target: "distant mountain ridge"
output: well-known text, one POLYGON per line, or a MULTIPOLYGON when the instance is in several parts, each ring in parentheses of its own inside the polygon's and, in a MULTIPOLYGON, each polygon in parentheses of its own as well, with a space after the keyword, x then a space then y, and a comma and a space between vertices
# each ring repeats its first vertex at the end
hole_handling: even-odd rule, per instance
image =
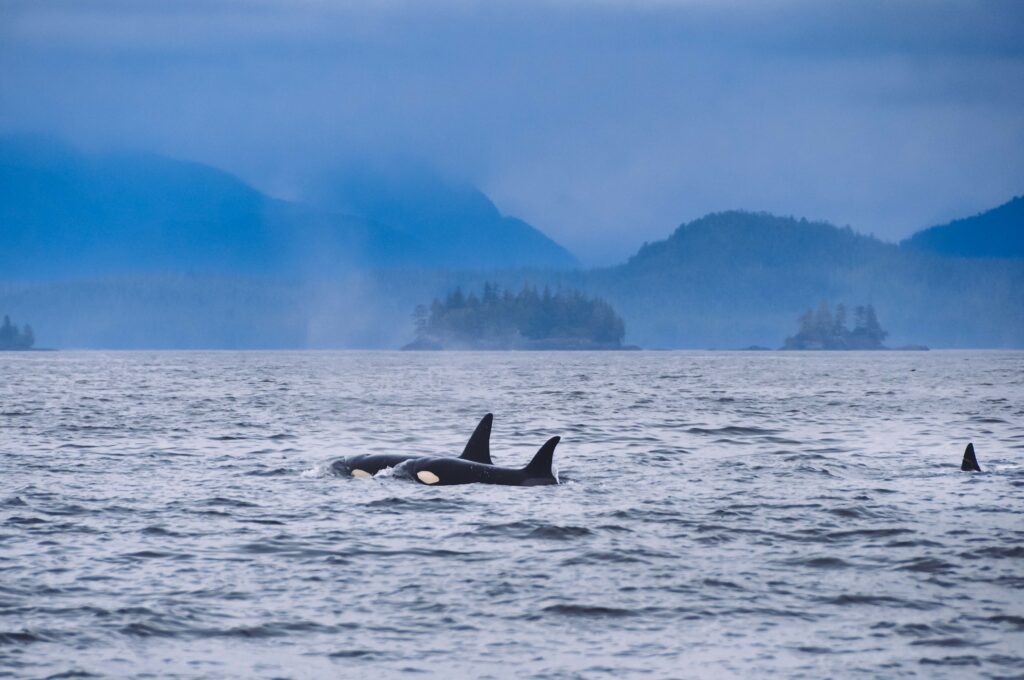
POLYGON ((530 266, 561 269, 578 265, 576 259, 563 247, 532 226, 519 219, 502 215, 490 199, 473 186, 444 180, 436 174, 422 169, 391 171, 363 167, 337 174, 321 187, 310 200, 312 204, 393 227, 417 246, 415 252, 396 247, 391 254, 390 264, 394 266, 418 265, 417 259, 425 258, 439 267, 469 269, 530 266))
POLYGON ((628 271, 644 267, 691 263, 705 267, 729 263, 734 266, 775 267, 804 267, 809 264, 837 266, 850 263, 866 257, 876 257, 892 251, 893 247, 872 237, 857 233, 848 227, 839 228, 829 223, 773 215, 768 213, 733 210, 709 214, 680 226, 665 240, 645 245, 622 266, 628 271))
POLYGON ((1003 205, 970 217, 960 219, 919 231, 900 243, 901 247, 911 250, 930 252, 955 257, 1011 258, 1024 258, 1024 196, 1018 196, 1003 205))
POLYGON ((279 282, 251 278, 198 275, 163 277, 125 277, 18 284, 0 280, 0 307, 17 318, 30 318, 40 342, 50 346, 124 348, 259 348, 326 347, 398 348, 414 335, 412 310, 457 289, 479 289, 488 281, 516 291, 525 284, 553 290, 577 289, 607 300, 625 321, 625 342, 649 348, 735 348, 755 345, 779 347, 807 306, 853 300, 873 305, 886 324, 892 346, 1024 348, 1024 260, 955 258, 911 251, 830 224, 764 214, 734 211, 713 214, 681 226, 669 239, 648 245, 622 266, 588 270, 439 270, 416 269, 356 272, 343 281, 279 282))
POLYGON ((625 318, 628 342, 649 346, 734 348, 753 345, 778 346, 803 310, 822 301, 860 300, 874 305, 890 327, 895 345, 1018 347, 1024 345, 1024 262, 945 257, 911 250, 823 222, 742 211, 729 211, 711 214, 680 226, 665 240, 646 245, 623 265, 587 273, 583 289, 606 297, 625 318))
POLYGON ((462 230, 476 233, 472 258, 465 252, 467 243, 462 232, 430 231, 402 222, 403 215, 378 213, 358 215, 271 198, 227 173, 208 166, 144 153, 87 154, 52 139, 0 136, 0 279, 43 279, 148 274, 203 274, 225 276, 320 278, 335 276, 346 270, 385 267, 436 268, 454 265, 482 268, 498 266, 540 267, 571 266, 575 261, 563 248, 521 221, 502 217, 483 194, 473 197, 492 211, 462 218, 462 230))
POLYGON ((522 222, 503 217, 482 193, 429 178, 360 175, 332 180, 310 205, 276 200, 215 169, 144 154, 87 155, 61 145, 27 144, 0 138, 0 310, 31 321, 42 345, 66 347, 177 348, 399 347, 413 335, 413 309, 454 290, 480 288, 487 280, 505 288, 576 289, 608 301, 625 322, 625 342, 651 348, 729 348, 780 345, 807 306, 850 300, 876 307, 895 346, 1023 348, 1024 339, 1024 259, 952 256, 886 242, 826 223, 745 211, 716 212, 682 225, 664 240, 647 244, 620 266, 588 270, 543 264, 566 261, 564 250, 522 222))

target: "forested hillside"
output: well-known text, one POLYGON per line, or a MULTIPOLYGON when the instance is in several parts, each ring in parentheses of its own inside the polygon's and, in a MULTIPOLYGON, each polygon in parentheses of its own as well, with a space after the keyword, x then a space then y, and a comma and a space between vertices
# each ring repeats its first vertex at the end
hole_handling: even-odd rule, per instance
POLYGON ((998 207, 967 218, 955 220, 947 224, 935 226, 918 232, 901 243, 901 247, 911 250, 928 252, 955 257, 1024 258, 1024 197, 1017 197, 998 207))
MULTIPOLYGON (((735 348, 753 345, 780 347, 803 309, 850 300, 873 307, 886 322, 889 344, 941 347, 1024 347, 1024 259, 950 256, 888 243, 822 222, 737 211, 714 213, 681 226, 663 241, 647 244, 620 266, 588 270, 562 268, 572 257, 536 230, 501 215, 481 193, 424 179, 337 184, 313 207, 272 199, 215 168, 148 155, 88 155, 56 143, 0 139, 0 307, 18 318, 29 318, 46 343, 59 347, 400 347, 415 335, 411 310, 456 290, 480 290, 488 282, 510 290, 549 287, 554 297, 570 289, 605 300, 626 325, 625 343, 657 348, 735 348), (534 257, 536 265, 512 266, 534 257)), ((1019 199, 981 217, 1012 226, 1019 199)))
POLYGON ((801 311, 822 301, 858 300, 872 304, 886 321, 893 345, 924 344, 935 347, 1024 347, 1024 261, 953 258, 909 251, 830 224, 762 214, 735 211, 713 214, 679 227, 667 240, 645 246, 623 266, 587 273, 587 289, 607 297, 622 314, 630 331, 627 341, 647 346, 684 347, 740 347, 755 344, 778 347, 801 311))
POLYGON ((314 206, 271 198, 227 173, 208 166, 142 153, 87 154, 52 139, 0 136, 0 281, 195 274, 212 276, 310 280, 342 277, 352 271, 396 266, 414 268, 540 266, 571 266, 575 260, 564 249, 524 222, 500 215, 484 195, 470 189, 445 194, 418 186, 399 185, 363 194, 367 202, 314 206), (374 196, 386 205, 407 207, 388 212, 369 200, 374 196))
POLYGON ((415 311, 416 340, 406 349, 620 349, 625 333, 623 321, 606 301, 590 297, 572 289, 551 291, 547 286, 542 291, 527 286, 516 292, 485 281, 479 295, 473 289, 466 295, 459 286, 443 298, 435 298, 429 306, 419 304, 415 311))

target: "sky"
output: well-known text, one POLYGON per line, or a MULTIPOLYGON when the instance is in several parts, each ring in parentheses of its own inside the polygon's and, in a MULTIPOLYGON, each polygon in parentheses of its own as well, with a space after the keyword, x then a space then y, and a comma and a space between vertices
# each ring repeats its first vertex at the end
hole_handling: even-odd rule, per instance
POLYGON ((738 208, 823 219, 893 241, 926 226, 985 210, 1024 192, 1024 3, 1013 0, 814 0, 492 0, 476 3, 451 0, 314 1, 132 0, 82 1, 0 0, 0 131, 55 134, 86 149, 140 148, 221 167, 276 196, 299 199, 316 177, 357 162, 428 165, 447 177, 479 185, 504 212, 528 220, 592 265, 622 261, 643 242, 664 238, 678 225, 712 211, 738 208))

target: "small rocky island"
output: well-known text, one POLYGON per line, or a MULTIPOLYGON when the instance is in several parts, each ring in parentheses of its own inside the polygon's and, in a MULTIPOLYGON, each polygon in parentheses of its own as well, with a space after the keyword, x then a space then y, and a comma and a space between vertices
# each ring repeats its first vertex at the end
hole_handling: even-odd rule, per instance
POLYGON ((471 291, 467 296, 459 287, 442 299, 434 299, 430 306, 418 305, 414 313, 417 338, 402 349, 409 350, 606 350, 635 349, 621 345, 625 334, 624 322, 607 301, 572 290, 560 290, 553 293, 546 287, 540 293, 536 288, 525 287, 517 293, 500 289, 497 285, 485 283, 479 296, 471 291))
POLYGON ((25 325, 19 330, 18 326, 12 322, 8 315, 3 316, 3 322, 0 326, 0 351, 24 351, 31 350, 35 343, 34 333, 30 325, 25 325))
POLYGON ((880 350, 889 349, 882 344, 888 333, 880 326, 875 310, 871 304, 855 306, 853 312, 853 329, 847 327, 847 307, 843 304, 838 304, 833 314, 827 302, 822 302, 817 310, 809 309, 799 318, 800 327, 797 335, 786 338, 783 350, 880 350))

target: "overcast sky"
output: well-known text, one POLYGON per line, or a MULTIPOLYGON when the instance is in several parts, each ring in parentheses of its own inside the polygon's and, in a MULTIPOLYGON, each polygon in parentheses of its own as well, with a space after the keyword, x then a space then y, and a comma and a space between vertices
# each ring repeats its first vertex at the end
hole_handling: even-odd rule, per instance
POLYGON ((591 263, 619 261, 646 240, 662 239, 679 224, 713 210, 740 208, 824 219, 895 240, 921 227, 987 209, 1024 192, 1024 1, 809 1, 796 0, 468 2, 421 0, 352 3, 290 0, 242 3, 205 0, 62 2, 0 0, 0 131, 44 132, 89 147, 133 147, 215 164, 278 196, 296 197, 318 172, 359 161, 428 163, 451 177, 478 183, 504 211, 527 219, 591 263))

